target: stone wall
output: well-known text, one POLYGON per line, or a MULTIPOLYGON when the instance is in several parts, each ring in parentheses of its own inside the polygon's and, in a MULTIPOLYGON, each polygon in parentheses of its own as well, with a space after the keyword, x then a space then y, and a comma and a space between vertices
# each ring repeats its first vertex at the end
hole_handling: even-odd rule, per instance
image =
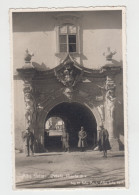
POLYGON ((14 127, 15 133, 14 131, 15 139, 15 148, 18 149, 23 149, 22 130, 23 131, 24 131, 26 127, 25 126, 25 104, 24 100, 23 85, 23 81, 19 80, 14 80, 14 89, 13 93, 14 97, 14 111, 13 115, 14 119, 14 127))

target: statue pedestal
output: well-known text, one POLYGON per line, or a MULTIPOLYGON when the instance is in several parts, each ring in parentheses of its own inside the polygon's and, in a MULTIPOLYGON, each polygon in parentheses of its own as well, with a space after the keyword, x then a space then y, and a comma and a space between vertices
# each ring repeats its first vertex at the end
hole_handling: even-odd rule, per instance
POLYGON ((111 151, 119 151, 119 145, 118 140, 114 138, 111 138, 109 139, 111 147, 111 151))
POLYGON ((26 62, 23 67, 24 69, 28 69, 35 68, 33 67, 31 62, 26 62))

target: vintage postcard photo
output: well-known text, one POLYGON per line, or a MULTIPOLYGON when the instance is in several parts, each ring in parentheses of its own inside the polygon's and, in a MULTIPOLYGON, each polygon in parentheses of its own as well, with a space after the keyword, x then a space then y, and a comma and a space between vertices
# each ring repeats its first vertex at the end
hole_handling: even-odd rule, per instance
POLYGON ((128 183, 127 152, 126 86, 126 63, 125 55, 126 51, 125 40, 126 35, 125 24, 125 7, 98 7, 94 8, 88 8, 18 9, 11 9, 10 12, 11 37, 12 43, 11 49, 12 53, 12 63, 13 105, 13 151, 14 183, 15 189, 20 189, 81 188, 98 188, 127 187, 128 183))

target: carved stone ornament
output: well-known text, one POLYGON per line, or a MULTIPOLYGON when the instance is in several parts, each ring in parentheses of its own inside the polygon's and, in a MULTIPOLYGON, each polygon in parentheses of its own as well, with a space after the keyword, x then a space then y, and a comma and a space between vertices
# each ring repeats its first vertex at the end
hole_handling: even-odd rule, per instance
POLYGON ((106 61, 112 61, 112 57, 118 52, 114 51, 112 52, 110 48, 111 47, 107 47, 107 51, 102 54, 106 57, 106 61))
POLYGON ((26 117, 26 124, 27 128, 31 126, 33 121, 33 119, 35 112, 35 104, 34 99, 32 93, 32 88, 28 83, 28 85, 26 84, 23 90, 24 92, 24 97, 26 108, 25 119, 26 117))
POLYGON ((26 63, 30 63, 30 62, 32 58, 32 56, 34 56, 33 52, 32 54, 30 54, 28 49, 26 49, 24 58, 25 62, 26 63))
POLYGON ((116 100, 115 91, 116 87, 113 76, 107 76, 106 83, 106 88, 105 86, 106 92, 105 99, 106 97, 105 106, 106 110, 105 114, 106 112, 106 116, 107 122, 106 120, 107 128, 109 133, 109 137, 110 139, 114 138, 114 120, 115 108, 116 100))
POLYGON ((69 100, 71 100, 73 95, 73 89, 71 88, 66 88, 63 93, 65 94, 63 95, 66 95, 69 100))
POLYGON ((114 118, 113 117, 115 106, 116 98, 113 90, 108 90, 106 94, 107 110, 108 109, 110 117, 114 118))
POLYGON ((102 120, 103 123, 104 121, 104 117, 105 119, 104 112, 104 105, 100 104, 102 105, 97 106, 98 111, 102 120))
POLYGON ((95 100, 99 102, 99 101, 103 101, 104 97, 103 99, 103 96, 96 96, 96 99, 95 100))
POLYGON ((71 56, 69 55, 68 55, 62 64, 63 66, 60 70, 56 71, 56 68, 54 71, 55 75, 59 82, 61 82, 64 86, 69 88, 74 87, 79 80, 81 80, 82 74, 83 74, 83 70, 77 68, 74 64, 75 63, 71 56))
POLYGON ((114 78, 111 76, 107 76, 105 87, 107 91, 110 90, 115 90, 116 86, 115 81, 114 83, 114 78))
POLYGON ((44 107, 40 104, 42 103, 38 103, 37 107, 38 111, 40 111, 44 109, 44 107))

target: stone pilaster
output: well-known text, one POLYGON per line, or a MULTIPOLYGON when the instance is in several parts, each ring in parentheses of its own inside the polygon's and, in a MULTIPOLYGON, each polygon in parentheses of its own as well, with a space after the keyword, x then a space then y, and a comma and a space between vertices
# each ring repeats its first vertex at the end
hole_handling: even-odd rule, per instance
POLYGON ((35 120, 34 122, 35 114, 35 105, 34 98, 32 92, 33 94, 33 90, 31 84, 29 82, 25 82, 24 85, 24 97, 26 109, 25 117, 26 121, 26 128, 30 128, 33 132, 34 131, 34 127, 33 129, 34 124, 35 120))
POLYGON ((114 81, 114 77, 112 76, 107 76, 106 81, 105 90, 106 88, 105 103, 105 126, 107 129, 109 133, 109 138, 112 149, 113 150, 119 150, 119 145, 117 140, 114 136, 114 130, 115 126, 114 128, 115 112, 115 107, 116 101, 115 90, 116 86, 114 81))

